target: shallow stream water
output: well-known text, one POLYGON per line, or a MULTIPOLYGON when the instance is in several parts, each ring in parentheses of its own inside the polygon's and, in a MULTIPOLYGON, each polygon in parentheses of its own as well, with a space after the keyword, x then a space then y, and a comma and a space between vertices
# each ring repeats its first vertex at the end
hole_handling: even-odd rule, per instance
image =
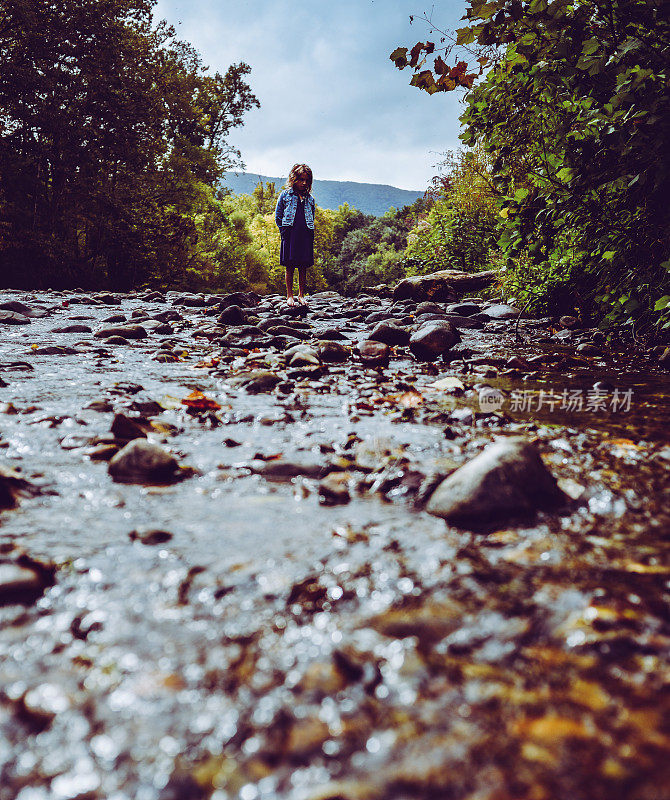
MULTIPOLYGON (((0 566, 48 572, 35 597, 6 600, 0 608, 0 800, 157 800, 285 798, 289 800, 451 798, 455 800, 661 800, 670 784, 669 601, 670 378, 638 356, 617 353, 604 344, 595 356, 577 352, 578 333, 566 343, 546 321, 522 320, 518 344, 512 322, 495 322, 462 333, 462 357, 431 363, 417 361, 399 347, 385 369, 362 365, 353 348, 373 326, 364 316, 391 308, 391 300, 314 295, 298 333, 309 342, 334 327, 353 350, 347 361, 315 371, 286 371, 279 346, 253 345, 256 333, 229 326, 224 344, 207 307, 180 306, 178 297, 3 292, 0 302, 16 300, 49 312, 25 325, 0 325, 0 464, 28 483, 16 507, 0 511, 0 566), (520 435, 533 442, 573 503, 560 511, 494 524, 484 533, 454 527, 425 512, 420 496, 431 476, 446 476, 499 436, 520 435), (185 479, 166 486, 114 482, 100 453, 115 441, 109 430, 118 412, 151 424, 149 438, 176 455, 185 479), (179 311, 171 331, 113 345, 92 335, 113 314, 142 323, 169 309, 179 311), (283 380, 273 391, 251 394, 232 380, 250 367, 279 372, 283 380), (347 498, 331 506, 323 499, 319 469, 346 475, 347 498), (197 389, 221 408, 201 412, 181 402, 197 389), (482 407, 478 392, 484 384, 501 391, 499 407, 482 407), (270 474, 267 464, 298 463, 298 476, 270 474), (459 379, 465 389, 449 392, 429 385, 445 377, 459 379), (56 333, 54 328, 86 324, 92 332, 56 333)), ((297 322, 276 296, 247 313, 297 322)))

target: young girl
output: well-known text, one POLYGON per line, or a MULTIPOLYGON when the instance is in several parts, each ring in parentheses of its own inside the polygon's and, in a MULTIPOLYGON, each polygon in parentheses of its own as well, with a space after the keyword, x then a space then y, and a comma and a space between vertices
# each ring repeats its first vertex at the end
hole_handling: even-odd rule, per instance
POLYGON ((314 232, 315 202, 310 193, 313 178, 311 168, 305 164, 295 164, 289 174, 286 188, 280 193, 277 203, 275 217, 281 237, 280 264, 285 267, 285 279, 288 305, 295 306, 293 294, 293 282, 294 268, 298 268, 298 302, 306 306, 305 291, 306 271, 314 262, 314 232))

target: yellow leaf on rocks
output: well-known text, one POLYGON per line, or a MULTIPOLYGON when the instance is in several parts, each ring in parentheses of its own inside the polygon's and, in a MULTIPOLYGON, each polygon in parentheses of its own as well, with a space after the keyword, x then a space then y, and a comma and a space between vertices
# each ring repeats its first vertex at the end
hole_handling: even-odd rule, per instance
POLYGON ((583 721, 556 715, 550 714, 543 717, 531 719, 527 718, 516 721, 513 726, 513 733, 538 741, 547 743, 556 742, 569 738, 590 738, 592 734, 589 731, 583 721))

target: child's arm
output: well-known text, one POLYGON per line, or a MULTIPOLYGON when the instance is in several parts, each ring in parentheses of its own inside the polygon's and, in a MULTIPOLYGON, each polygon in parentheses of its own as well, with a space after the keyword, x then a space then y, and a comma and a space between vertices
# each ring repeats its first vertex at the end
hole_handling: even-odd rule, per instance
POLYGON ((276 225, 281 229, 285 202, 284 198, 284 194, 285 193, 281 192, 278 199, 275 212, 275 217, 276 225))

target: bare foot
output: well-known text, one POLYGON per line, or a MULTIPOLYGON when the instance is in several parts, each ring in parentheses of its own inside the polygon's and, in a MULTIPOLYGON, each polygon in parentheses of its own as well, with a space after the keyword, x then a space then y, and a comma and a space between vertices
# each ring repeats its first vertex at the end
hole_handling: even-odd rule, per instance
POLYGON ((308 305, 307 301, 305 297, 301 295, 299 295, 298 298, 298 303, 299 303, 306 306, 308 305))
POLYGON ((288 306, 295 306, 296 304, 296 302, 294 298, 292 297, 288 297, 286 302, 288 306))

